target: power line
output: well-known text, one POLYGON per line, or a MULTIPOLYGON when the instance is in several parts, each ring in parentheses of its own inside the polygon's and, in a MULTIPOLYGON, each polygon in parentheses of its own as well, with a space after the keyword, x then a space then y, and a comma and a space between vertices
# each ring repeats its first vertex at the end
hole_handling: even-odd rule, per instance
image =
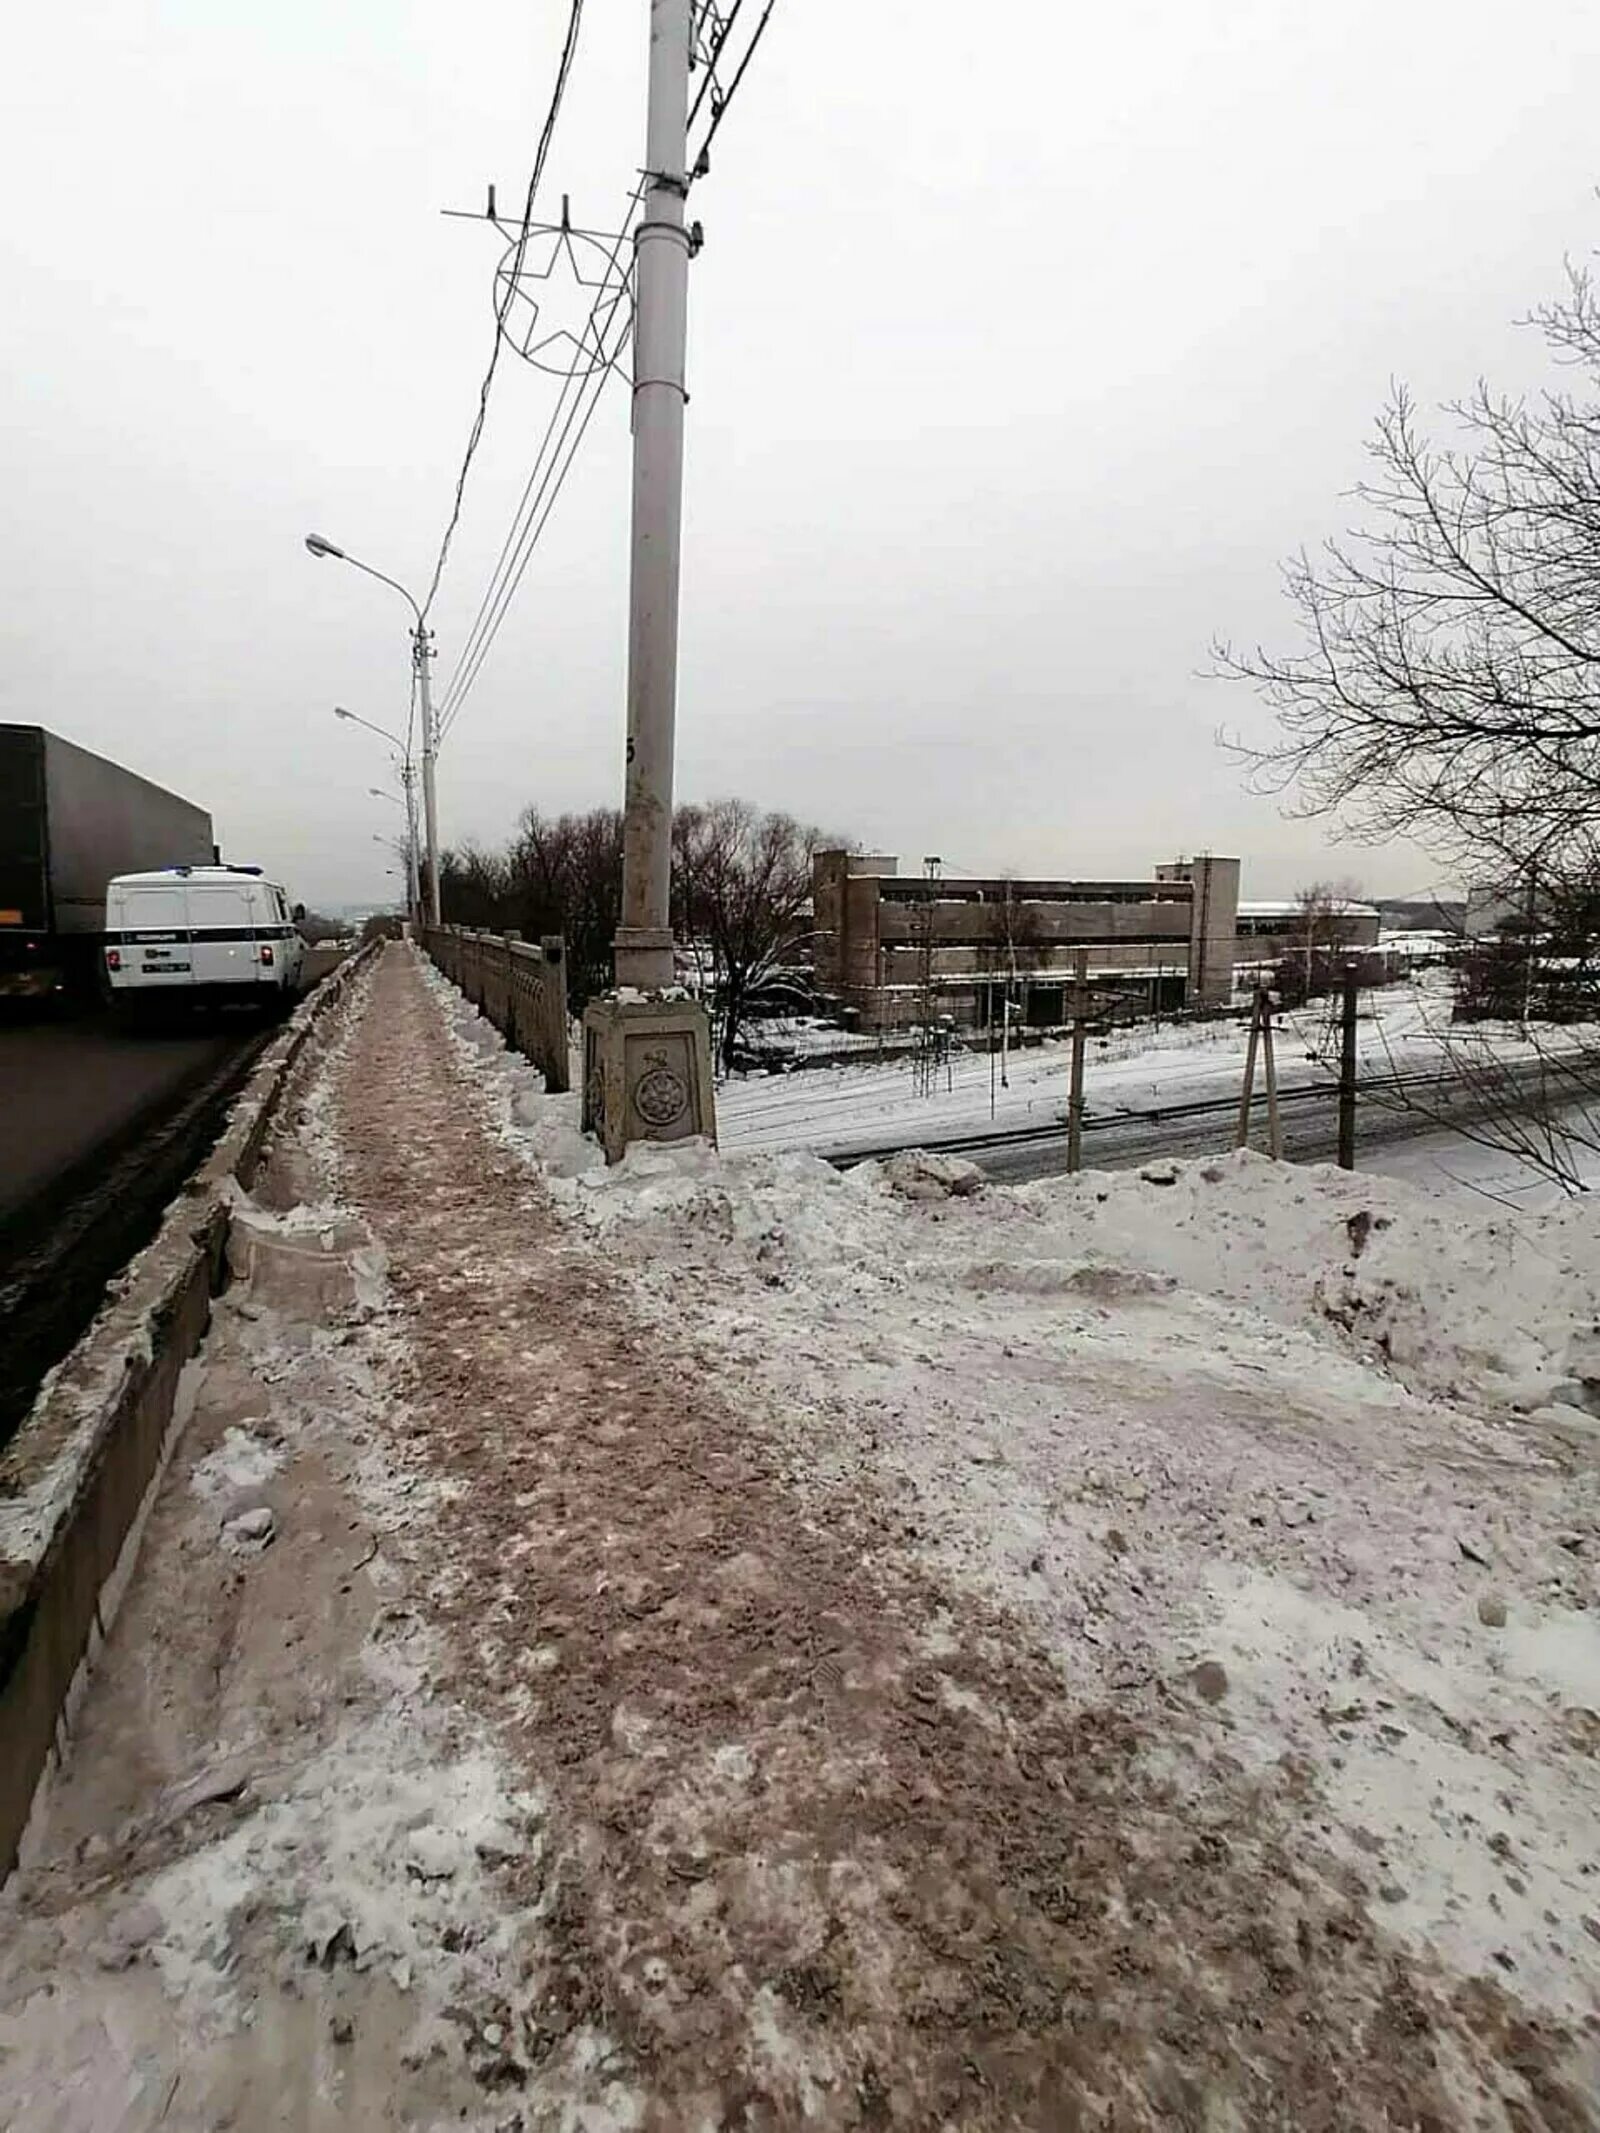
POLYGON ((635 189, 579 340, 580 351, 592 351, 594 359, 586 371, 569 373, 563 382, 506 536, 443 698, 442 725, 452 723, 473 683, 514 594, 608 378, 621 353, 631 327, 631 310, 625 306, 626 280, 612 281, 642 195, 642 186, 635 189), (609 349, 605 339, 621 311, 621 324, 609 349), (592 387, 586 410, 583 405, 585 391, 592 387))
POLYGON ((718 41, 708 72, 708 78, 695 102, 695 111, 709 88, 711 94, 711 122, 704 137, 689 159, 691 181, 706 164, 711 145, 735 97, 772 16, 776 0, 765 0, 763 11, 725 94, 718 95, 713 80, 716 60, 726 46, 742 0, 735 0, 722 36, 718 41))
MULTIPOLYGON (((612 278, 643 196, 648 173, 634 192, 579 341, 580 351, 595 349, 591 369, 565 377, 498 557, 444 696, 440 717, 440 736, 455 722, 500 629, 597 407, 606 379, 627 341, 632 314, 624 310, 621 328, 609 353, 604 344, 626 292, 626 277, 613 289, 612 278), (608 296, 611 309, 599 324, 608 296)), ((767 0, 725 93, 717 86, 716 64, 730 43, 744 0, 734 0, 709 46, 703 79, 690 112, 691 125, 709 99, 711 121, 701 144, 689 161, 690 177, 703 171, 708 151, 734 99, 770 21, 776 0, 767 0)), ((526 244, 533 197, 531 186, 515 267, 506 278, 508 304, 526 244)), ((487 379, 467 460, 480 432, 487 393, 487 379)), ((445 547, 459 517, 465 466, 445 547)), ((428 600, 434 597, 444 559, 443 549, 428 600)), ((497 314, 496 355, 501 336, 504 307, 497 314)), ((577 24, 569 26, 569 52, 577 24)))
MULTIPOLYGON (((487 627, 506 578, 515 565, 529 519, 538 507, 539 497, 534 494, 543 470, 547 475, 546 458, 553 441, 564 441, 566 429, 555 439, 570 392, 588 381, 592 372, 569 375, 564 379, 486 589, 480 600, 445 694, 447 708, 452 708, 463 690, 461 678, 475 661, 480 634, 487 627)), ((620 351, 620 337, 617 349, 607 354, 601 337, 597 337, 595 345, 600 358, 592 368, 599 371, 603 383, 605 372, 620 351)), ((600 306, 596 304, 583 330, 583 342, 586 347, 600 306)), ((620 302, 623 291, 620 286, 616 301, 620 302)))
POLYGON ((710 42, 704 65, 704 77, 689 110, 688 125, 691 130, 698 119, 702 107, 708 95, 719 96, 715 72, 716 62, 731 37, 744 0, 733 0, 726 19, 715 25, 715 33, 710 42))
MULTIPOLYGON (((642 194, 642 185, 635 188, 599 282, 590 311, 577 344, 581 356, 594 351, 589 371, 569 371, 565 376, 512 521, 458 658, 444 701, 447 710, 458 693, 457 682, 476 652, 476 640, 500 591, 503 574, 512 566, 508 561, 525 528, 525 514, 531 514, 530 500, 570 389, 586 381, 598 368, 603 376, 620 352, 620 346, 607 357, 603 345, 604 330, 596 324, 612 286, 618 262, 642 194)), ((626 275, 615 284, 607 326, 626 293, 626 275)))
MULTIPOLYGON (((586 377, 571 408, 532 506, 538 517, 530 515, 520 541, 514 569, 505 579, 493 610, 480 634, 470 668, 459 667, 450 685, 445 732, 453 725, 490 649, 529 564, 601 398, 610 362, 595 371, 587 405, 579 415, 582 392, 592 382, 586 377), (557 466, 557 457, 565 450, 565 457, 557 466)), ((619 354, 632 322, 625 321, 610 359, 619 354)))
POLYGON ((425 620, 438 590, 453 535, 459 523, 469 471, 485 426, 488 402, 499 361, 506 315, 515 293, 528 242, 534 205, 576 50, 584 0, 572 0, 555 84, 542 128, 527 189, 514 267, 504 280, 504 293, 496 306, 494 340, 489 360, 480 386, 478 404, 455 486, 452 506, 426 597, 421 612, 425 620))

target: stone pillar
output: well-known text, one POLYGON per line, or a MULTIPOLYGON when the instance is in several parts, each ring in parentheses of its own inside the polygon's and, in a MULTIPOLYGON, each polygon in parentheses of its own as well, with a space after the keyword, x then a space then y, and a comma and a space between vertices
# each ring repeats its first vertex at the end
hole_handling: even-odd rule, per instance
POLYGON ((538 1040, 547 1089, 552 1093, 566 1092, 570 1087, 570 1055, 567 983, 564 937, 541 936, 540 949, 544 964, 543 979, 538 992, 539 1021, 538 1040))
POLYGON ((621 992, 592 1000, 584 1015, 583 1127, 598 1136, 608 1161, 618 1161, 633 1141, 675 1142, 701 1135, 715 1144, 716 1135, 708 1020, 703 1009, 689 999, 671 1000, 621 992))

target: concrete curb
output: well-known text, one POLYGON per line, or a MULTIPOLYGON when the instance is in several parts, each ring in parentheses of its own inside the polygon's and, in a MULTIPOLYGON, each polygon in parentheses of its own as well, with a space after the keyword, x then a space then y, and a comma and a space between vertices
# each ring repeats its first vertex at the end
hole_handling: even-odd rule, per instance
POLYGON ((320 1023, 371 959, 370 947, 339 965, 302 1003, 236 1098, 220 1140, 171 1205, 153 1242, 131 1262, 120 1288, 76 1347, 47 1379, 31 1412, 0 1459, 0 1880, 15 1866, 39 1784, 62 1749, 99 1646, 107 1634, 136 1559, 144 1519, 183 1421, 178 1382, 210 1324, 210 1299, 224 1281, 232 1188, 250 1188, 288 1080, 320 1023))

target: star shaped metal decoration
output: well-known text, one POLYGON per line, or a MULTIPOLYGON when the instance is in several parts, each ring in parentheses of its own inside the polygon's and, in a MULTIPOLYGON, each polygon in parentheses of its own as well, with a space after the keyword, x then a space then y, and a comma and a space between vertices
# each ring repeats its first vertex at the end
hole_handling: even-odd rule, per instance
POLYGON ((503 337, 527 362, 552 375, 579 380, 612 365, 627 336, 628 319, 619 340, 614 333, 618 305, 632 305, 629 269, 622 259, 624 237, 575 229, 565 220, 559 225, 531 225, 514 235, 495 273, 495 303, 503 337), (557 292, 573 287, 591 293, 582 303, 582 323, 576 330, 565 321, 580 314, 580 303, 552 301, 557 292))

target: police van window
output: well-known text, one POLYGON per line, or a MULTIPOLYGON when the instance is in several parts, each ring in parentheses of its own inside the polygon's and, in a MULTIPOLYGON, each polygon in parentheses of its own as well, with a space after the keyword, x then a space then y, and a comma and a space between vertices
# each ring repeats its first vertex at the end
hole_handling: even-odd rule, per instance
POLYGON ((122 914, 119 925, 129 930, 185 930, 189 923, 189 915, 184 891, 181 887, 139 886, 126 887, 120 893, 122 914))

